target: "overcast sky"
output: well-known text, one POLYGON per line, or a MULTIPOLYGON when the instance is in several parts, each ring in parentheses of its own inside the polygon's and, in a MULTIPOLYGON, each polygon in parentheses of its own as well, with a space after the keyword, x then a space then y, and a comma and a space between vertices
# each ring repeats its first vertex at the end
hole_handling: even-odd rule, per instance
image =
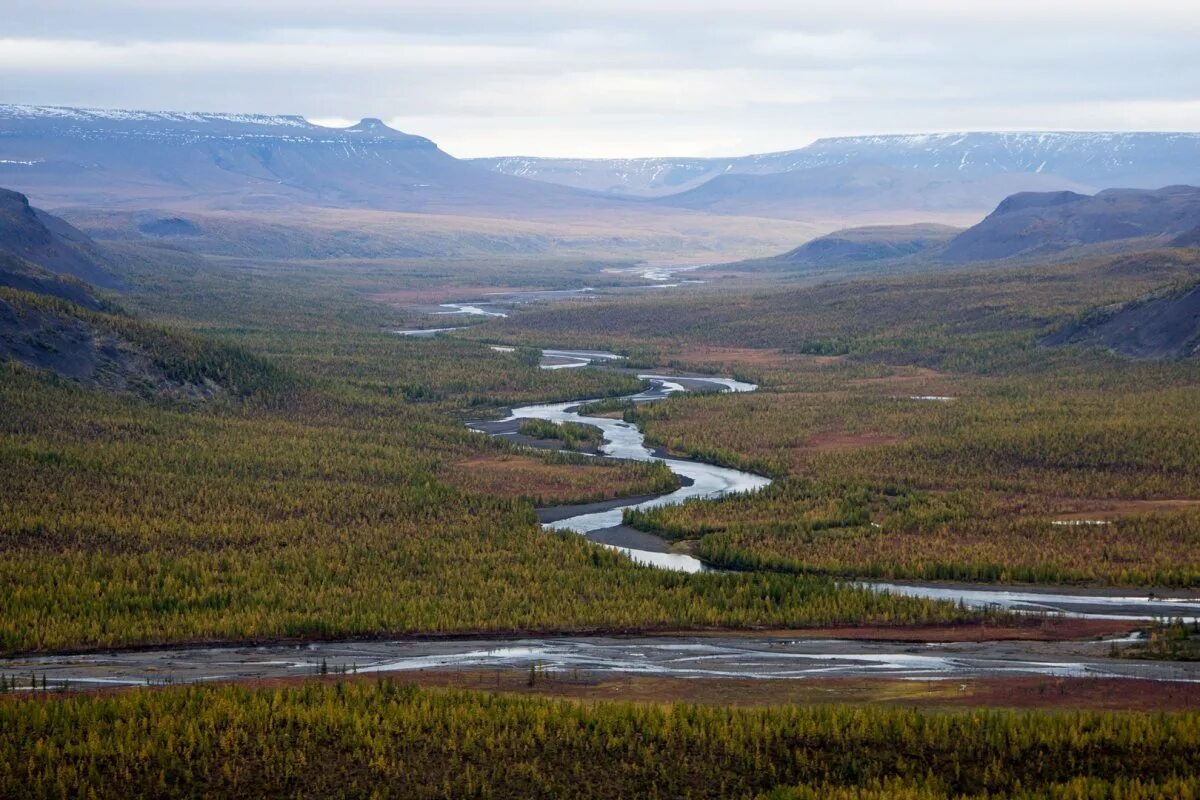
POLYGON ((768 2, 760 0, 557 0, 337 0, 0 0, 0 102, 148 109, 296 113, 317 121, 345 125, 367 115, 433 139, 454 155, 719 155, 792 149, 821 136, 866 133, 978 130, 1200 130, 1200 0, 963 0, 768 2))

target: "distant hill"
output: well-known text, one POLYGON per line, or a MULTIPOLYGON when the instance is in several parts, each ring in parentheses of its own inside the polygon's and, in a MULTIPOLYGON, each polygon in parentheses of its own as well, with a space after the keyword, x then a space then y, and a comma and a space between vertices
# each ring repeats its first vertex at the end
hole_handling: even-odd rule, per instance
POLYGON ((921 214, 950 221, 950 214, 984 213, 1005 197, 1023 191, 1072 190, 1087 194, 1111 186, 1150 188, 1179 183, 1200 183, 1200 133, 1171 133, 973 132, 827 138, 797 150, 730 158, 546 159, 515 157, 476 159, 472 162, 493 171, 607 193, 651 198, 658 205, 720 213, 789 218, 870 218, 897 222, 921 214))
POLYGON ((1022 193, 1006 198, 985 220, 956 236, 939 256, 942 261, 956 263, 1049 255, 1082 246, 1113 242, 1126 244, 1130 247, 1148 247, 1173 244, 1184 247, 1200 225, 1200 186, 1170 186, 1159 190, 1127 189, 1109 189, 1090 196, 1072 192, 1022 193))
POLYGON ((284 209, 297 206, 356 207, 415 212, 516 214, 531 209, 556 211, 616 203, 575 190, 478 169, 443 152, 429 139, 393 130, 377 119, 366 119, 347 129, 326 128, 294 116, 152 112, 4 105, 0 107, 0 182, 35 197, 41 205, 119 208, 165 208, 284 209))
POLYGON ((948 243, 963 229, 938 224, 922 223, 910 225, 880 226, 866 226, 839 230, 812 240, 771 260, 784 264, 803 266, 829 266, 864 263, 899 259, 926 253, 948 243))
POLYGON ((1200 224, 1198 226, 1189 231, 1184 232, 1171 241, 1171 245, 1177 247, 1200 247, 1200 224))
POLYGON ((824 166, 767 175, 723 175, 689 191, 652 200, 657 205, 714 213, 794 219, 835 217, 895 221, 935 218, 940 221, 957 220, 982 214, 1013 192, 1034 189, 1069 188, 1083 190, 1088 188, 1050 175, 1031 173, 1000 173, 985 175, 945 175, 935 170, 903 169, 882 164, 852 164, 824 166))
POLYGON ((0 187, 0 252, 30 262, 51 272, 67 275, 104 287, 116 287, 120 281, 109 269, 107 258, 96 243, 64 220, 31 206, 26 195, 0 187))

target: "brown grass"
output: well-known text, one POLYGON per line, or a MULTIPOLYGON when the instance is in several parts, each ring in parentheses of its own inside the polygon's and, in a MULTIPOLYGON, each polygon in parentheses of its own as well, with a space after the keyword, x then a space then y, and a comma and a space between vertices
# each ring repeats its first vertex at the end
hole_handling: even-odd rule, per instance
MULTIPOLYGON (((539 674, 531 686, 528 670, 423 670, 394 674, 396 681, 426 687, 441 687, 511 694, 574 699, 587 702, 616 700, 644 703, 688 703, 717 706, 746 707, 827 704, 875 704, 945 708, 999 708, 1136 711, 1192 711, 1200 709, 1200 685, 1127 679, 1020 677, 990 677, 943 681, 912 681, 892 679, 830 678, 795 679, 679 678, 632 676, 598 676, 583 671, 539 674)), ((308 681, 335 682, 377 680, 379 676, 337 676, 257 679, 239 683, 253 687, 295 686, 308 681)), ((128 689, 89 689, 88 694, 100 694, 128 689)), ((51 692, 46 699, 65 696, 51 692)))
POLYGON ((647 491, 644 477, 636 467, 599 462, 595 464, 553 464, 531 455, 497 453, 482 455, 454 462, 444 467, 439 477, 452 485, 469 491, 507 498, 526 498, 540 504, 582 502, 641 494, 647 491))

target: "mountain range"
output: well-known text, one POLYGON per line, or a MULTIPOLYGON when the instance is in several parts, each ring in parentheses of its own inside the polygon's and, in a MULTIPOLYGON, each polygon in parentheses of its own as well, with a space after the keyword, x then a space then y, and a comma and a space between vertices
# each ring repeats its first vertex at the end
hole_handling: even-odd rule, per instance
POLYGON ((1119 185, 1142 188, 1200 181, 1200 133, 1052 132, 965 132, 823 138, 796 150, 725 158, 564 159, 513 156, 471 159, 474 164, 506 174, 602 192, 636 196, 659 197, 687 191, 726 175, 764 175, 857 165, 975 179, 1001 174, 1039 175, 1095 189, 1119 185))
POLYGON ((795 218, 814 216, 872 217, 882 221, 913 221, 922 214, 950 220, 952 214, 984 213, 1010 194, 1025 191, 1070 190, 1087 193, 1114 186, 1154 188, 1175 183, 1200 183, 1200 133, 1022 133, 970 132, 957 133, 826 138, 798 150, 725 159, 553 159, 515 158, 479 159, 474 162, 494 171, 613 194, 646 197, 656 204, 718 213, 795 218))
POLYGON ((377 119, 366 119, 348 128, 324 128, 297 116, 96 110, 61 107, 0 105, 0 184, 23 191, 47 206, 137 207, 266 210, 309 206, 417 212, 460 213, 484 209, 493 211, 583 209, 616 202, 570 188, 545 184, 479 169, 445 153, 426 138, 394 130, 377 119))
POLYGON ((298 116, 104 110, 46 106, 0 105, 0 184, 24 191, 45 207, 168 208, 273 211, 313 207, 551 219, 580 218, 594 213, 651 215, 676 209, 711 214, 806 220, 874 222, 973 222, 1010 194, 1025 191, 1068 190, 1086 194, 1113 186, 1148 188, 1180 183, 1200 183, 1200 133, 971 133, 824 138, 797 150, 733 158, 581 159, 507 158, 462 160, 449 155, 427 138, 394 130, 375 118, 344 128, 323 127, 298 116))

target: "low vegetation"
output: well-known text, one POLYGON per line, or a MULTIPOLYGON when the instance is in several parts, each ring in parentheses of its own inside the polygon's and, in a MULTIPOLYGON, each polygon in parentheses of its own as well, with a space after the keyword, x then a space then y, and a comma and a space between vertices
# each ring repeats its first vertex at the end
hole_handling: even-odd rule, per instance
POLYGON ((678 477, 660 462, 639 462, 579 456, 564 452, 545 452, 538 455, 503 451, 475 456, 443 465, 438 471, 439 479, 463 490, 495 496, 524 499, 538 506, 586 503, 631 496, 668 493, 679 487, 678 477))
MULTIPOLYGON (((573 534, 543 533, 528 499, 517 499, 511 486, 497 497, 465 477, 463 463, 484 453, 504 453, 506 446, 472 432, 434 407, 371 395, 298 394, 285 413, 245 406, 193 409, 98 393, 16 369, 0 385, 0 652, 116 646, 158 642, 381 635, 420 632, 615 630, 701 626, 794 626, 865 622, 958 620, 967 614, 949 605, 873 595, 814 577, 678 575, 640 567, 573 534), (457 468, 464 488, 454 488, 441 476, 457 468)), ((605 481, 609 467, 579 463, 560 466, 605 481)))
POLYGON ((382 680, 302 684, 294 687, 195 687, 25 699, 0 699, 0 795, 33 798, 230 796, 607 798, 611 797, 780 798, 1187 798, 1200 792, 1194 757, 1200 742, 1200 714, 933 712, 875 706, 800 706, 752 709, 605 702, 593 704, 472 692, 422 689, 382 680))
POLYGON ((681 369, 722 369, 761 384, 759 393, 732 396, 679 395, 657 404, 620 409, 645 430, 648 442, 685 455, 775 477, 778 485, 758 495, 631 513, 629 523, 674 539, 699 539, 698 554, 720 566, 873 577, 1194 586, 1200 583, 1197 530, 1200 508, 1199 367, 1193 362, 1137 362, 1096 351, 1040 346, 1045 333, 1103 303, 1121 301, 1161 286, 1192 281, 1197 257, 1181 250, 1015 270, 993 270, 837 284, 793 290, 658 301, 639 300, 533 313, 502 324, 516 338, 562 334, 578 346, 657 348, 659 359, 681 369), (592 330, 592 320, 604 320, 606 334, 592 330))
POLYGON ((603 442, 602 432, 595 426, 572 422, 561 423, 539 419, 528 419, 521 422, 518 431, 522 435, 536 439, 561 441, 566 447, 576 450, 595 449, 603 442))

